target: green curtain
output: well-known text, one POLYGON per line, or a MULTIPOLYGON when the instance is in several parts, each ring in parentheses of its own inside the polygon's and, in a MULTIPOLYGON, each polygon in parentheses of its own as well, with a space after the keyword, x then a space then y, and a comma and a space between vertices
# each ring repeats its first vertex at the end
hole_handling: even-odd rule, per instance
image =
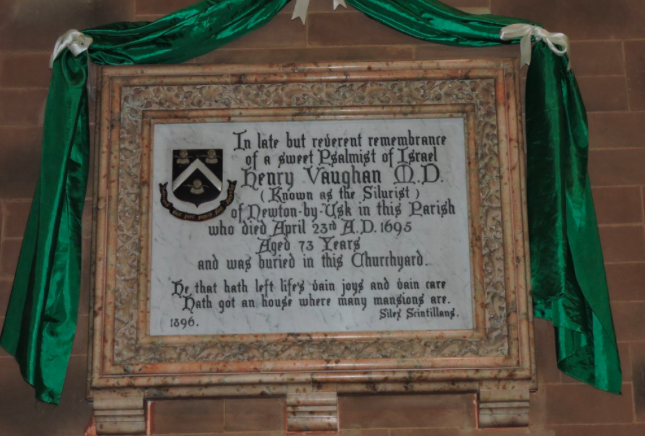
MULTIPOLYGON (((587 152, 587 132, 585 112, 573 74, 566 68, 567 60, 556 56, 541 43, 535 45, 528 78, 527 109, 529 216, 532 262, 532 280, 536 315, 553 321, 557 334, 558 365, 566 373, 607 391, 620 392, 621 377, 597 229, 586 170, 587 152)), ((75 57, 67 49, 56 59, 46 108, 40 176, 26 230, 0 343, 18 362, 25 380, 34 386, 38 400, 59 403, 75 332, 80 284, 81 219, 87 182, 89 137, 86 83, 88 75, 86 55, 75 57)), ((202 55, 264 25, 278 13, 289 0, 206 0, 151 23, 121 23, 83 31, 95 40, 89 51, 89 58, 99 65, 125 65, 182 62, 202 55)), ((498 39, 501 26, 524 21, 502 17, 469 15, 434 0, 347 0, 351 5, 380 22, 418 38, 444 44, 467 46, 486 46, 504 44, 498 39)))
MULTIPOLYGON (((556 350, 559 369, 570 376, 609 392, 621 393, 622 376, 609 300, 603 260, 587 170, 588 150, 588 133, 586 113, 574 74, 568 67, 568 59, 552 52, 544 42, 534 44, 527 80, 526 107, 528 216, 531 260, 531 281, 535 316, 553 321, 556 339, 556 350)), ((451 45, 478 47, 504 44, 499 38, 501 28, 510 24, 527 21, 488 15, 470 15, 435 0, 346 0, 353 6, 367 15, 402 32, 428 41, 451 45)))
MULTIPOLYGON (((86 54, 75 57, 67 49, 55 60, 46 109, 42 150, 42 162, 38 185, 29 217, 0 342, 1 346, 18 361, 24 379, 35 387, 37 399, 58 405, 71 352, 76 326, 80 284, 81 250, 81 220, 87 183, 89 143, 88 108, 86 86, 88 71, 86 54)), ((92 61, 101 65, 120 65, 182 62, 205 54, 266 24, 284 7, 289 0, 208 0, 186 8, 152 23, 119 23, 82 32, 95 40, 88 53, 92 61)))

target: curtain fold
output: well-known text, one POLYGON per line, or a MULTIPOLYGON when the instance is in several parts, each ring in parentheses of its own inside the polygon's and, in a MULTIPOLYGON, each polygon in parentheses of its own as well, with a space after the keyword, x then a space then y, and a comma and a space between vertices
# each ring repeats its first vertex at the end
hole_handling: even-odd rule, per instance
POLYGON ((622 379, 601 248, 587 167, 588 155, 588 130, 585 108, 573 73, 567 69, 566 60, 553 54, 545 44, 535 44, 533 51, 533 60, 527 76, 526 107, 526 119, 528 151, 528 177, 527 181, 533 298, 535 315, 553 322, 555 329, 558 368, 568 375, 607 391, 620 394, 622 379))
MULTIPOLYGON (((533 59, 529 72, 526 104, 528 157, 528 189, 532 282, 536 316, 552 320, 556 331, 558 366, 566 373, 606 391, 621 392, 621 375, 594 210, 586 167, 588 143, 585 111, 573 73, 567 70, 567 58, 557 56, 541 42, 533 48, 533 59)), ((55 61, 46 110, 39 181, 28 221, 0 343, 19 362, 24 379, 34 386, 38 400, 59 403, 75 332, 80 284, 81 242, 81 219, 87 181, 89 140, 88 109, 86 85, 88 73, 87 55, 75 57, 67 50, 55 61)), ((119 23, 83 31, 95 40, 88 51, 91 61, 101 65, 121 65, 179 63, 203 55, 264 25, 276 15, 289 0, 206 0, 150 23, 119 23)), ((510 24, 528 21, 489 15, 470 15, 435 0, 346 0, 349 4, 381 23, 417 38, 441 44, 475 47, 507 44, 499 39, 500 28, 510 24)))
POLYGON ((207 0, 185 8, 154 22, 120 23, 83 31, 95 40, 89 50, 92 61, 100 65, 168 64, 184 62, 206 54, 268 23, 284 6, 290 0, 207 0))
POLYGON ((67 50, 55 64, 45 111, 44 134, 40 175, 26 228, 0 342, 1 346, 18 361, 24 379, 35 387, 38 400, 58 404, 75 334, 81 276, 82 214, 87 182, 89 146, 88 108, 86 85, 88 71, 86 56, 76 58, 67 50))

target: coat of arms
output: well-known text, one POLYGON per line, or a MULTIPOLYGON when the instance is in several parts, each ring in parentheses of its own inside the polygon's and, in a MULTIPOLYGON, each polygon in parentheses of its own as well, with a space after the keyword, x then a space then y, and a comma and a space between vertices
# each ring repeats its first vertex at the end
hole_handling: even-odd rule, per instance
MULTIPOLYGON (((176 199, 193 205, 198 208, 203 204, 218 199, 223 189, 223 149, 181 149, 172 151, 172 181, 171 186, 172 192, 176 199)), ((221 202, 217 208, 201 213, 189 213, 178 210, 168 199, 167 187, 168 183, 160 184, 161 202, 173 215, 181 219, 193 221, 203 221, 220 215, 233 200, 236 182, 229 181, 228 194, 227 198, 221 202)))

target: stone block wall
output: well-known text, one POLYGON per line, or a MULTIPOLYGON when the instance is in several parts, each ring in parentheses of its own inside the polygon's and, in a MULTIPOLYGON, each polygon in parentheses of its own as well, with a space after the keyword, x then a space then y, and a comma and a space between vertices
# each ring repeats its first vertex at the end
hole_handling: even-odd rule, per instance
MULTIPOLYGON (((531 424, 528 429, 476 431, 473 395, 347 396, 340 397, 341 436, 467 436, 474 435, 595 436, 640 436, 645 434, 645 218, 645 0, 451 0, 447 3, 477 12, 483 11, 531 19, 544 25, 548 30, 565 32, 572 41, 572 59, 589 114, 590 140, 590 173, 597 210, 624 375, 623 396, 617 396, 594 390, 556 371, 553 331, 547 322, 536 320, 536 343, 539 389, 531 398, 531 424)), ((38 173, 44 107, 50 75, 47 61, 57 37, 70 28, 81 29, 117 21, 152 20, 189 4, 195 0, 0 0, 0 326, 3 320, 27 216, 38 173)), ((424 43, 385 27, 351 9, 332 11, 331 0, 314 0, 306 25, 290 20, 293 3, 264 28, 193 62, 203 63, 242 63, 368 60, 400 60, 518 56, 517 48, 459 49, 424 43)), ((35 402, 32 389, 23 381, 13 359, 0 350, 0 436, 81 436, 89 421, 91 406, 85 399, 89 297, 89 265, 85 263, 78 333, 60 407, 35 402)), ((280 399, 237 399, 168 401, 154 403, 153 434, 174 435, 270 436, 284 434, 284 401, 280 399)), ((89 248, 89 231, 84 231, 84 248, 89 248)))

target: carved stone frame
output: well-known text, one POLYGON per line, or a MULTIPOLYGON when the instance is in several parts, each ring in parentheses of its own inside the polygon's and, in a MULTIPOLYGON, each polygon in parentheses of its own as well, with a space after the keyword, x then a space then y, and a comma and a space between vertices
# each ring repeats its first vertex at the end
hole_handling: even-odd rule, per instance
POLYGON ((99 434, 141 433, 146 430, 145 399, 185 397, 253 395, 286 395, 288 428, 292 431, 332 430, 338 427, 336 393, 425 392, 478 392, 480 427, 528 425, 528 392, 535 378, 532 321, 528 284, 528 251, 518 64, 513 59, 376 63, 147 67, 104 67, 101 76, 94 240, 93 344, 91 362, 91 388, 99 434), (379 332, 352 334, 245 335, 150 337, 148 322, 151 164, 155 123, 227 121, 406 118, 462 117, 467 128, 471 263, 473 272, 473 308, 475 328, 471 331, 379 332))

